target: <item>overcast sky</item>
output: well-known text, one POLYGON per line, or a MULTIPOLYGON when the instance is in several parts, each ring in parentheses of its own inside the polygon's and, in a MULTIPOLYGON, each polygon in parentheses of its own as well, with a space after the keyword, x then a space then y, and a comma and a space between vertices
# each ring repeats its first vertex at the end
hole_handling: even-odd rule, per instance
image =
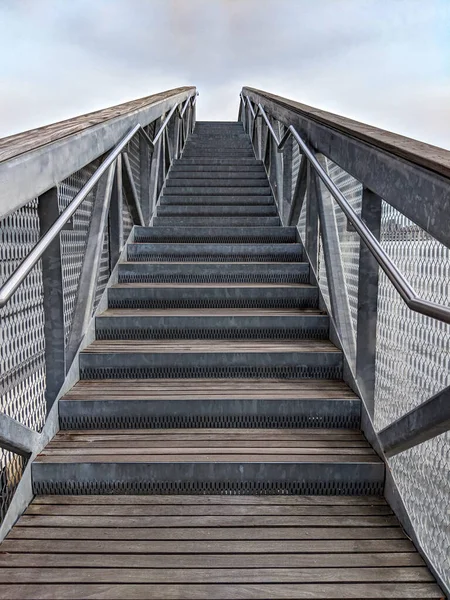
POLYGON ((450 0, 0 0, 0 85, 0 137, 181 85, 193 84, 199 88, 198 119, 236 120, 239 91, 244 84, 257 87, 450 149, 450 0))

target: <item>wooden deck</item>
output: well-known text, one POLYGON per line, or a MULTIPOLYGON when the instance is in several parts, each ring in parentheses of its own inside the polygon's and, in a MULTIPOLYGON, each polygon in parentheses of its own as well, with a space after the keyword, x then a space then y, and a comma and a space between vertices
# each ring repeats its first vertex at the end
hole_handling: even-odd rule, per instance
POLYGON ((442 598, 442 594, 412 543, 405 535, 388 505, 379 497, 297 496, 216 496, 38 496, 0 547, 0 599, 79 599, 83 598, 124 599, 171 599, 292 598, 301 599, 394 598, 442 598))

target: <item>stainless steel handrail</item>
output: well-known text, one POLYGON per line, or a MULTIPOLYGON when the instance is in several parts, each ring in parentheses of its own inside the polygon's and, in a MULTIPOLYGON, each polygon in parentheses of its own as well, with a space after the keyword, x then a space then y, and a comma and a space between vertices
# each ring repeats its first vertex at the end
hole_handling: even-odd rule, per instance
POLYGON ((421 299, 390 258, 374 235, 353 209, 329 176, 293 126, 290 125, 283 138, 279 141, 260 102, 256 112, 254 111, 249 98, 241 94, 243 103, 247 102, 254 119, 261 113, 277 145, 277 150, 281 151, 291 134, 298 144, 302 151, 342 210, 355 229, 358 234, 404 301, 410 309, 429 317, 439 320, 446 323, 450 323, 450 307, 421 299))
MULTIPOLYGON (((0 309, 7 303, 55 238, 62 230, 64 226, 76 211, 104 174, 105 174, 133 137, 138 133, 146 140, 152 152, 155 145, 167 126, 178 105, 175 105, 169 112, 162 125, 155 137, 152 141, 140 124, 135 125, 117 144, 83 187, 74 198, 68 206, 20 264, 14 272, 0 288, 0 309)), ((194 96, 187 98, 186 103, 190 101, 194 96)))

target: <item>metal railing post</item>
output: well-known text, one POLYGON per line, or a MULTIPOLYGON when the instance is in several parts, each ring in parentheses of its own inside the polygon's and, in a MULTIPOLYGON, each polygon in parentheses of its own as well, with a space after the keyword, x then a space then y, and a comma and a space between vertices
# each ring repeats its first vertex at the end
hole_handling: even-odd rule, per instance
POLYGON ((306 224, 304 245, 312 267, 314 271, 317 271, 318 255, 318 215, 316 175, 311 165, 308 160, 307 171, 306 202, 305 211, 306 209, 306 224))
POLYGON ((150 147, 146 140, 141 136, 139 136, 139 143, 140 159, 139 163, 140 167, 140 201, 144 224, 148 226, 151 216, 150 182, 150 147))
MULTIPOLYGON (((46 376, 46 387, 45 394, 47 413, 48 414, 64 381, 66 374, 66 361, 64 311, 63 276, 63 269, 60 238, 58 234, 42 254, 43 297, 45 352, 46 376)), ((54 187, 40 196, 38 202, 38 211, 40 230, 40 237, 44 236, 60 215, 58 200, 58 188, 54 187)))
POLYGON ((123 193, 122 170, 122 157, 120 154, 116 160, 116 166, 111 197, 109 225, 110 262, 110 270, 112 270, 119 259, 124 244, 123 233, 123 193))
MULTIPOLYGON (((365 244, 361 240, 359 256, 357 329, 356 352, 356 379, 363 394, 368 412, 373 418, 374 412, 375 369, 376 347, 377 312, 379 274, 379 267, 377 261, 365 244)), ((376 239, 380 240, 382 201, 378 195, 363 187, 361 217, 376 239)))

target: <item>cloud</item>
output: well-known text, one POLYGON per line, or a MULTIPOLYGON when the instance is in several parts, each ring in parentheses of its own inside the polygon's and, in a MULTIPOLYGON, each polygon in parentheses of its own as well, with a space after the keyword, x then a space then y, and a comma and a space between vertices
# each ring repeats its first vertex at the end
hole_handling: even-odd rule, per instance
POLYGON ((5 67, 0 74, 0 136, 179 85, 196 84, 201 92, 197 109, 201 119, 236 119, 238 94, 242 85, 251 85, 440 145, 448 145, 450 136, 441 120, 446 116, 450 98, 449 85, 450 77, 448 28, 450 24, 450 3, 445 0, 326 0, 140 0, 10 0, 0 5, 0 18, 5 32, 0 41, 5 67))

